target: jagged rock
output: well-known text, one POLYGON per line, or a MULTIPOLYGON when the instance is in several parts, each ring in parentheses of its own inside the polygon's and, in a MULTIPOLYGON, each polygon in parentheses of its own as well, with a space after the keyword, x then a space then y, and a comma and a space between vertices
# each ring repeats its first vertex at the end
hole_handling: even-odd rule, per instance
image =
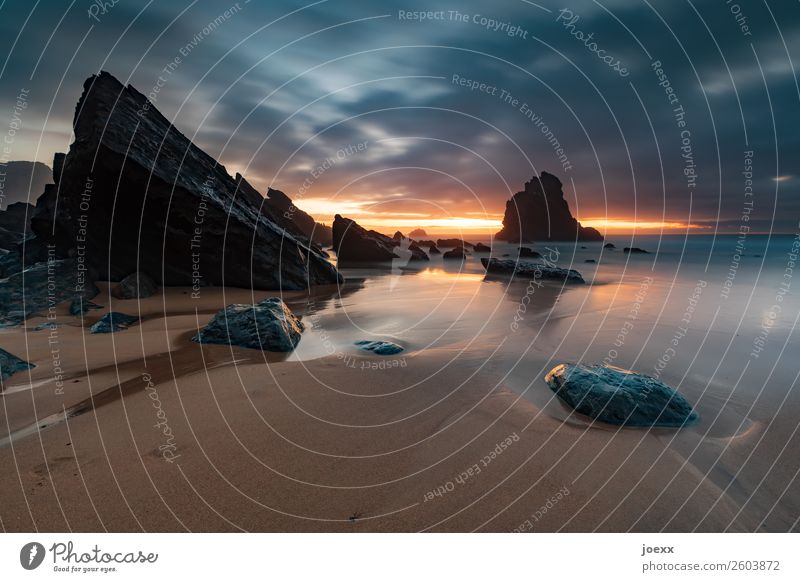
POLYGON ((113 333, 125 330, 139 320, 138 317, 129 315, 119 312, 109 312, 89 328, 92 334, 103 333, 113 333))
POLYGON ((356 262, 368 262, 389 261, 395 258, 400 258, 392 251, 396 243, 392 238, 372 230, 367 230, 360 226, 354 221, 336 214, 333 224, 333 247, 337 254, 339 263, 356 262))
POLYGON ((412 253, 410 259, 409 257, 409 262, 416 261, 429 261, 430 259, 426 252, 419 246, 415 242, 408 246, 408 250, 412 253))
POLYGON ((520 247, 519 250, 518 256, 524 258, 540 258, 542 255, 536 251, 533 250, 527 247, 520 247))
POLYGON ((223 166, 188 140, 136 89, 124 86, 104 71, 86 80, 73 125, 75 140, 61 166, 58 185, 48 185, 38 201, 31 227, 39 240, 55 244, 61 256, 75 252, 79 229, 85 230, 84 255, 102 279, 115 281, 137 270, 146 271, 162 285, 224 285, 260 289, 305 289, 311 285, 334 283, 342 280, 335 268, 312 248, 275 223, 263 197, 243 178, 233 179, 223 166))
POLYGON ((425 230, 419 228, 411 231, 408 235, 411 238, 415 238, 427 236, 427 234, 425 230))
POLYGON ((316 222, 312 216, 295 206, 290 197, 281 191, 269 187, 264 203, 266 207, 271 208, 274 220, 281 226, 287 229, 291 234, 302 237, 319 245, 328 246, 332 245, 332 227, 316 222))
POLYGON ((481 262, 488 273, 520 276, 525 277, 546 280, 555 280, 570 283, 584 284, 585 282, 582 276, 578 271, 545 265, 536 263, 492 258, 482 258, 481 262))
POLYGON ((103 306, 99 305, 81 297, 82 296, 75 296, 70 303, 69 312, 71 316, 78 316, 84 314, 91 310, 103 309, 103 306))
POLYGON ((27 362, 0 348, 0 379, 4 380, 18 372, 34 368, 35 364, 27 362))
POLYGON ((461 239, 453 238, 448 239, 438 239, 436 243, 438 247, 446 248, 467 247, 472 248, 475 246, 461 239))
POLYGON ((611 366, 568 364, 557 365, 544 377, 547 384, 563 401, 580 413, 600 421, 616 425, 643 427, 679 427, 693 423, 699 418, 684 397, 670 387, 655 378, 611 366))
POLYGON ((360 347, 362 349, 378 355, 393 355, 403 351, 402 347, 392 342, 384 341, 378 341, 362 340, 355 342, 355 345, 360 347))
POLYGON ((401 231, 396 231, 393 236, 393 240, 399 243, 399 242, 406 239, 405 235, 403 235, 401 231))
POLYGON ((21 161, 9 161, 1 164, 0 172, 4 179, 2 184, 3 188, 2 206, 1 211, 17 203, 23 203, 34 202, 50 179, 51 171, 47 165, 41 162, 21 161))
POLYGON ((118 299, 131 299, 151 297, 158 292, 158 286, 150 276, 142 272, 137 272, 129 275, 122 279, 119 284, 114 287, 111 292, 112 296, 118 299))
POLYGON ((571 214, 568 204, 564 197, 560 180, 555 176, 543 171, 539 177, 534 176, 525 186, 524 190, 515 194, 507 203, 501 231, 497 233, 496 238, 510 242, 530 242, 540 240, 567 240, 600 241, 604 238, 595 228, 583 227, 571 214))
POLYGON ((475 244, 473 249, 475 253, 486 253, 491 252, 491 247, 479 242, 479 243, 475 244))
POLYGON ((443 253, 443 259, 458 259, 462 260, 462 261, 466 259, 466 252, 463 247, 457 247, 443 253))
POLYGON ((649 251, 636 247, 625 247, 623 250, 624 253, 635 254, 649 254, 649 251))
POLYGON ((438 254, 436 255, 441 254, 441 252, 435 245, 431 245, 428 249, 428 251, 431 255, 438 254))
POLYGON ((602 247, 605 249, 616 249, 616 246, 612 243, 607 243, 602 247))
POLYGON ((211 321, 192 339, 195 343, 232 345, 265 351, 288 352, 294 350, 301 338, 301 334, 304 328, 303 324, 279 298, 269 298, 254 304, 232 304, 217 313, 211 321))
POLYGON ((23 272, 18 272, 0 281, 0 328, 18 325, 31 316, 45 310, 49 307, 72 298, 78 293, 88 300, 99 294, 99 289, 92 283, 95 279, 91 271, 82 269, 81 263, 73 258, 35 263, 23 272))
POLYGON ((420 241, 416 241, 416 244, 423 247, 434 247, 436 246, 436 242, 431 240, 418 240, 420 241))

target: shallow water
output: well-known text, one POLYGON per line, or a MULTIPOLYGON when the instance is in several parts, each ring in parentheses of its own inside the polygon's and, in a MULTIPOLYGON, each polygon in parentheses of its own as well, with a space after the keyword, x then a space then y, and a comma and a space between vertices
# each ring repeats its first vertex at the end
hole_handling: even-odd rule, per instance
MULTIPOLYGON (((353 343, 363 339, 386 339, 404 346, 405 352, 385 359, 387 368, 413 366, 414 354, 426 349, 446 351, 446 366, 477 365, 550 416, 597 430, 618 430, 573 413, 555 397, 542 379, 548 370, 562 362, 608 363, 658 377, 681 392, 701 415, 698 424, 681 430, 641 431, 656 435, 745 506, 757 505, 771 525, 784 530, 800 513, 792 473, 800 465, 785 458, 796 437, 800 399, 793 388, 800 368, 797 339, 792 335, 800 312, 797 293, 791 293, 794 237, 750 235, 743 241, 735 236, 637 237, 635 241, 620 239, 615 250, 604 249, 602 243, 530 245, 559 266, 580 270, 588 284, 577 285, 486 277, 479 260, 487 254, 471 254, 464 263, 433 257, 430 263, 406 265, 406 255, 390 264, 341 269, 348 281, 337 298, 322 301, 311 299, 293 307, 303 313, 307 329, 292 359, 304 360, 335 354, 349 367, 370 365, 353 343), (624 245, 645 248, 650 254, 625 254, 624 245)), ((492 256, 516 255, 518 245, 494 243, 492 256)))

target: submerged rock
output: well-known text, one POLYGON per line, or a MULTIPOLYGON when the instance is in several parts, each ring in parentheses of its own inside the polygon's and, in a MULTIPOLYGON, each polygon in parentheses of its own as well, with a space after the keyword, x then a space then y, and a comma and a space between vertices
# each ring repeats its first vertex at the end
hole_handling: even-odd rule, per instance
POLYGON ((623 250, 624 253, 635 254, 649 254, 649 251, 636 247, 625 247, 623 250))
POLYGON ((364 350, 369 351, 378 355, 393 355, 402 352, 404 348, 392 342, 384 341, 378 341, 362 340, 355 342, 355 345, 364 350))
POLYGON ((488 273, 520 276, 545 280, 555 280, 570 283, 584 284, 585 281, 579 272, 571 269, 566 269, 537 263, 491 258, 483 258, 480 260, 488 273))
POLYGON ((682 395, 655 378, 611 366, 568 364, 557 365, 545 377, 548 386, 566 403, 580 413, 608 424, 640 427, 680 427, 697 421, 698 416, 682 395))
POLYGON ((129 315, 119 312, 109 312, 89 328, 92 334, 103 333, 113 333, 125 330, 139 320, 138 317, 129 315))
POLYGON ((146 97, 130 85, 126 86, 104 71, 87 79, 73 120, 74 141, 54 177, 59 183, 47 185, 37 201, 31 228, 40 242, 55 245, 60 258, 76 252, 76 240, 83 238, 83 255, 88 265, 95 268, 100 279, 115 281, 139 269, 157 278, 160 285, 221 285, 260 289, 305 289, 313 285, 341 282, 337 269, 314 249, 279 225, 262 195, 242 177, 230 177, 223 165, 196 146, 162 115, 146 97))
POLYGON ((607 243, 602 247, 605 249, 616 249, 616 246, 612 243, 607 243))
POLYGON ((466 260, 466 252, 463 247, 457 247, 443 253, 443 259, 455 259, 466 260))
POLYGON ((596 260, 594 259, 585 259, 584 263, 596 263, 596 260))
POLYGON ((219 311, 208 324, 191 340, 197 343, 232 345, 265 351, 288 352, 294 350, 300 340, 304 327, 300 319, 296 317, 280 298, 267 298, 255 304, 232 304, 219 311))
POLYGON ((27 362, 0 348, 0 379, 4 380, 18 372, 34 368, 35 364, 27 362))
POLYGON ((354 221, 336 214, 333 224, 333 245, 340 263, 355 262, 375 262, 390 261, 395 258, 400 258, 392 251, 398 242, 387 236, 372 230, 366 230, 354 221))
POLYGON ((148 275, 142 272, 136 272, 127 276, 117 285, 111 291, 112 296, 119 299, 126 299, 147 298, 155 295, 158 291, 158 286, 154 280, 148 275))
POLYGON ((515 194, 507 203, 501 231, 497 233, 496 238, 510 242, 521 242, 543 240, 602 241, 603 237, 596 229, 582 226, 571 214, 568 203, 564 198, 561 182, 557 177, 546 172, 542 172, 539 177, 535 176, 525 184, 525 189, 515 194))

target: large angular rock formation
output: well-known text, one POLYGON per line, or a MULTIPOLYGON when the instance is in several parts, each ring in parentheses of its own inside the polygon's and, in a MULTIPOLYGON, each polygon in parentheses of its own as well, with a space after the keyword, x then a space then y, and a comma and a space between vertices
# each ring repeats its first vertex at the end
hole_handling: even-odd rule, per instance
POLYGON ((278 224, 284 227, 291 232, 296 229, 299 235, 320 245, 327 246, 332 245, 332 227, 316 222, 313 217, 295 206, 290 197, 281 191, 269 187, 264 203, 267 207, 271 208, 278 220, 278 224))
POLYGON ((240 175, 233 179, 220 164, 185 137, 131 85, 126 87, 106 72, 88 78, 74 118, 75 140, 65 158, 56 156, 53 185, 48 185, 37 203, 32 228, 39 241, 54 245, 59 256, 79 256, 97 271, 100 279, 118 280, 132 272, 145 271, 160 284, 189 286, 224 285, 263 289, 302 289, 312 285, 338 282, 341 278, 335 268, 318 252, 277 224, 275 215, 258 192, 240 175))
POLYGON ((496 238, 510 242, 527 242, 549 240, 559 240, 600 241, 604 239, 596 229, 582 226, 571 214, 568 204, 563 195, 562 184, 557 177, 543 171, 539 177, 534 176, 525 186, 525 190, 517 193, 507 202, 502 229, 497 233, 496 238))
POLYGON ((336 214, 333 225, 333 247, 337 254, 339 263, 356 262, 371 262, 390 261, 395 258, 400 258, 392 251, 399 243, 390 237, 373 230, 366 230, 354 221, 336 214))

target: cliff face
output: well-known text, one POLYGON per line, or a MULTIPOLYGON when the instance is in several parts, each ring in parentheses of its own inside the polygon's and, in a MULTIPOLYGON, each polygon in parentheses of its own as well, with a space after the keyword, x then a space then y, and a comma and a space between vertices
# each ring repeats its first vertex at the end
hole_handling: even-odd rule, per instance
POLYGON ((543 171, 539 177, 534 176, 525 186, 524 190, 515 194, 507 203, 501 231, 497 233, 496 238, 512 242, 526 242, 555 240, 602 241, 603 237, 596 229, 582 226, 572 215, 563 194, 562 185, 558 177, 543 171))
POLYGON ((48 185, 37 203, 32 228, 40 242, 55 244, 59 256, 83 255, 89 266, 96 269, 101 279, 117 280, 135 271, 142 271, 165 285, 226 285, 262 289, 303 289, 310 285, 333 283, 341 279, 337 271, 323 256, 279 224, 259 193, 240 175, 233 179, 220 164, 186 138, 132 86, 126 87, 106 72, 87 79, 74 119, 75 140, 65 158, 57 158, 56 184, 48 185))

